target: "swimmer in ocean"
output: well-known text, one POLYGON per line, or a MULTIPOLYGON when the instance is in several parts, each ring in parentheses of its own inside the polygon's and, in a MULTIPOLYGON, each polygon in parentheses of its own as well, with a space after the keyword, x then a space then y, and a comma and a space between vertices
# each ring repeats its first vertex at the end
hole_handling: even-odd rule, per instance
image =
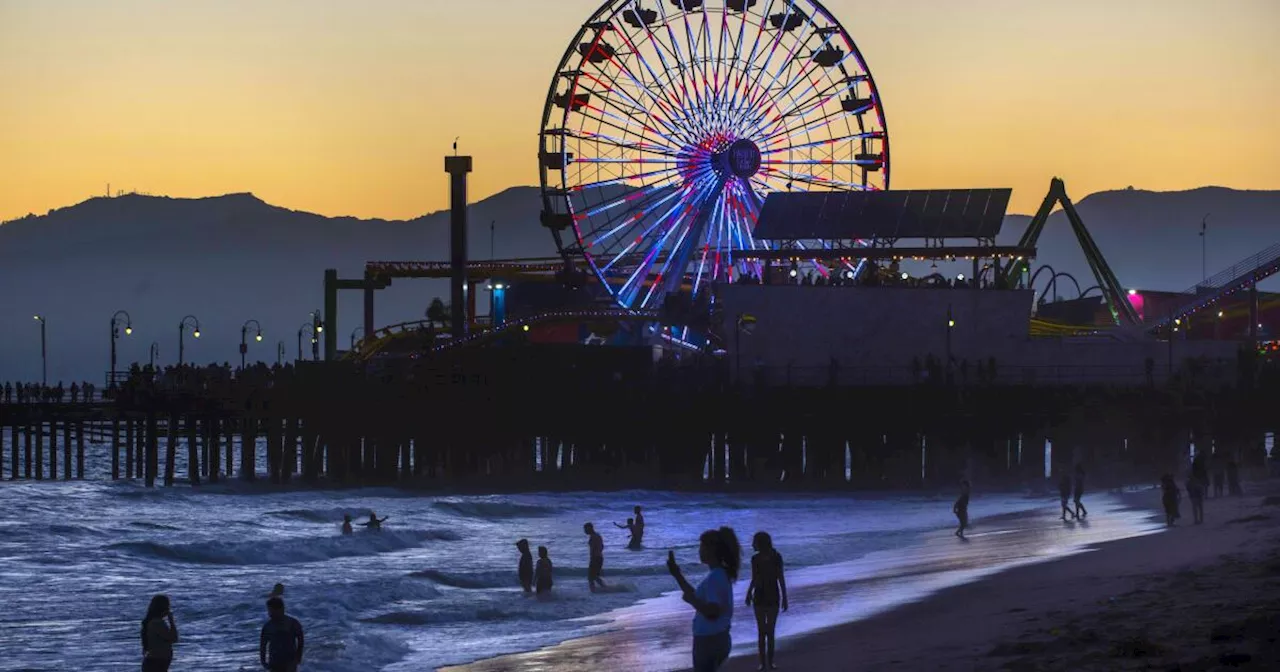
POLYGON ((370 511, 369 520, 361 524, 371 531, 381 531, 381 524, 386 521, 389 517, 377 518, 376 513, 370 511))
POLYGON ((614 523, 615 526, 630 531, 629 542, 626 548, 634 550, 640 548, 639 541, 642 529, 637 526, 634 518, 628 518, 625 525, 614 523))
POLYGON ((344 520, 342 526, 342 534, 349 535, 353 533, 352 520, 350 514, 344 514, 344 520))

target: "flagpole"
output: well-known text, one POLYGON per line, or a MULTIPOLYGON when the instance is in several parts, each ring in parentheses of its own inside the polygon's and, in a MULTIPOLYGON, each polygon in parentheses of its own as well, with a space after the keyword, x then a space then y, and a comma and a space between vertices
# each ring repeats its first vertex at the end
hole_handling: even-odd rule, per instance
POLYGON ((1207 220, 1210 214, 1206 214, 1202 219, 1202 228, 1200 234, 1202 241, 1202 285, 1207 279, 1207 220))

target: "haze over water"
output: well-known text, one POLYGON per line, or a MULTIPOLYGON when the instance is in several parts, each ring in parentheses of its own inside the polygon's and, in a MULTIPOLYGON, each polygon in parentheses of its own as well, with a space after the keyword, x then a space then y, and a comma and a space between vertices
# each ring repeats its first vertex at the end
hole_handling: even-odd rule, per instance
MULTIPOLYGON (((182 637, 176 649, 175 669, 226 670, 257 669, 257 638, 267 593, 275 582, 284 582, 289 611, 307 627, 306 670, 423 670, 530 650, 538 653, 476 666, 472 669, 643 670, 676 669, 687 665, 690 610, 676 597, 662 562, 668 548, 674 549, 692 580, 705 570, 695 565, 697 536, 704 528, 731 524, 747 546, 752 532, 769 530, 787 561, 792 610, 779 620, 782 638, 852 620, 1008 566, 1073 553, 1086 544, 1154 530, 1146 515, 1122 509, 1106 495, 1091 496, 1089 526, 1065 526, 1055 518, 1055 503, 1039 498, 978 493, 971 508, 976 525, 969 544, 951 537, 950 497, 867 495, 721 495, 642 492, 448 497, 393 489, 270 492, 241 484, 151 490, 124 482, 2 483, 0 503, 10 514, 0 524, 0 670, 135 669, 140 655, 138 625, 150 594, 169 593, 182 637), (557 571, 553 601, 526 598, 516 585, 516 538, 548 546, 557 571), (595 521, 606 542, 605 579, 616 592, 592 595, 586 590, 584 521, 595 521), (635 503, 646 507, 646 549, 626 551, 626 533, 610 523, 624 521, 635 503), (342 513, 365 517, 371 509, 389 518, 382 533, 339 534, 342 513)), ((738 608, 733 631, 737 650, 751 650, 755 634, 748 608, 738 608)), ((740 604, 750 576, 743 576, 734 591, 740 604)))

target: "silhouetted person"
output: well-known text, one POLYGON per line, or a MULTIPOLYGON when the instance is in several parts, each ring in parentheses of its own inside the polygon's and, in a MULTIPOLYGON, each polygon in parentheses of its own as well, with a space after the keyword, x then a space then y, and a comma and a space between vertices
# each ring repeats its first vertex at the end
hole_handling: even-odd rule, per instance
POLYGON ((353 533, 352 520, 350 514, 344 514, 344 518, 342 526, 342 535, 349 535, 353 533))
POLYGON ((634 518, 628 518, 625 525, 614 523, 616 527, 630 531, 629 541, 627 547, 628 548, 634 550, 639 549, 639 545, 637 542, 636 526, 634 518))
POLYGON ((694 672, 716 672, 729 656, 732 644, 730 631, 733 613, 733 593, 732 582, 736 580, 740 569, 741 551, 735 532, 730 527, 722 527, 718 530, 709 530, 700 535, 699 560, 711 570, 696 589, 684 577, 672 550, 668 553, 667 568, 683 592, 683 599, 694 607, 692 658, 694 672))
POLYGON ((260 639, 260 660, 263 667, 272 672, 295 672, 303 657, 304 641, 303 628, 297 620, 286 615, 284 600, 278 597, 274 597, 267 601, 268 619, 261 630, 260 639))
POLYGON ((516 542, 516 546, 520 553, 518 565, 518 577, 524 593, 529 593, 533 590, 534 573, 533 559, 527 539, 521 539, 516 542))
POLYGON ((970 484, 968 480, 963 480, 961 486, 961 493, 953 506, 953 512, 956 516, 959 524, 955 534, 956 537, 964 538, 964 531, 968 526, 969 522, 968 509, 970 498, 970 484))
POLYGON ((166 595, 160 594, 154 596, 151 600, 141 625, 141 640, 143 651, 143 659, 142 668, 143 672, 168 672, 173 656, 173 646, 178 640, 178 630, 170 609, 170 601, 166 595))
POLYGON ((1199 524, 1203 523, 1205 488, 1204 484, 1193 475, 1187 479, 1186 486, 1187 495, 1192 507, 1193 519, 1193 524, 1199 524))
POLYGON ((1220 455, 1213 460, 1213 471, 1212 475, 1213 483, 1213 497, 1218 498, 1224 496, 1226 477, 1226 466, 1225 461, 1220 455))
POLYGON ((1240 484, 1238 464, 1234 458, 1230 458, 1227 462, 1226 469, 1226 477, 1229 493, 1234 496, 1242 496, 1242 489, 1240 484))
POLYGON ((1072 493, 1073 485, 1072 479, 1070 475, 1064 473, 1059 480, 1059 490, 1062 513, 1062 520, 1066 521, 1069 517, 1073 519, 1076 518, 1076 514, 1069 505, 1072 493))
POLYGON ((381 531, 381 524, 386 521, 389 517, 377 518, 375 513, 371 511, 369 516, 369 520, 361 525, 366 527, 371 531, 381 531))
POLYGON ((1075 468, 1074 485, 1073 489, 1074 511, 1077 518, 1083 518, 1087 517, 1088 513, 1081 500, 1084 492, 1084 480, 1085 472, 1082 464, 1077 464, 1075 468))
POLYGON ((1179 507, 1181 494, 1172 476, 1167 474, 1162 477, 1162 502, 1166 515, 1166 522, 1168 526, 1172 526, 1180 516, 1179 507))
POLYGON ((549 558, 548 549, 544 546, 538 546, 538 558, 535 570, 535 590, 538 595, 543 595, 549 592, 553 586, 553 564, 549 558))
POLYGON ((632 542, 635 548, 640 548, 643 542, 643 538, 645 527, 645 520, 640 506, 636 505, 633 509, 634 517, 634 526, 632 530, 632 542))
POLYGON ((589 550, 589 563, 587 577, 590 591, 595 592, 597 587, 605 587, 602 577, 603 560, 603 551, 604 545, 601 536, 596 532, 592 523, 585 523, 583 527, 584 532, 589 538, 588 542, 589 550))
POLYGON ((751 559, 752 578, 746 594, 746 606, 753 606, 758 630, 758 642, 759 670, 774 669, 775 635, 779 606, 783 612, 788 609, 788 602, 782 556, 774 549, 770 534, 758 531, 753 538, 753 548, 756 552, 751 559))
POLYGON ((275 598, 283 598, 285 592, 285 588, 282 583, 278 583, 273 586, 271 592, 267 595, 268 600, 275 598))

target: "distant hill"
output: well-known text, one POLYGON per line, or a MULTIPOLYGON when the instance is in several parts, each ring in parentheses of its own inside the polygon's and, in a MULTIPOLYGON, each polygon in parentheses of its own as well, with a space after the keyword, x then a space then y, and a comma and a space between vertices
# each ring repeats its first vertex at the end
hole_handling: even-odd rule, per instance
MULTIPOLYGON (((199 199, 134 196, 98 199, 0 225, 0 379, 39 379, 39 331, 32 314, 48 316, 50 380, 84 378, 100 382, 108 364, 110 316, 118 309, 130 311, 135 332, 119 341, 119 361, 145 361, 151 341, 158 343, 163 363, 176 360, 177 325, 184 314, 197 315, 204 329, 199 342, 187 337, 188 360, 238 362, 239 329, 246 319, 255 318, 264 326, 264 343, 250 345, 250 359, 275 360, 277 342, 283 341, 289 359, 296 355, 298 330, 312 310, 322 308, 322 272, 336 267, 345 278, 359 276, 367 260, 447 259, 448 251, 448 212, 439 212, 406 221, 325 217, 272 206, 247 193, 199 199)), ((1108 191, 1077 199, 1077 208, 1121 282, 1130 287, 1182 290, 1200 280, 1200 220, 1209 212, 1208 270, 1210 274, 1280 240, 1280 191, 1239 191, 1212 187, 1180 192, 1108 191)), ((553 256, 555 245, 538 221, 539 193, 534 187, 515 187, 469 206, 469 250, 473 259, 490 258, 490 221, 494 222, 493 257, 553 256)), ((448 295, 446 281, 400 281, 376 297, 379 324, 420 318, 432 297, 448 295)), ((1073 274, 1085 288, 1094 282, 1063 216, 1055 213, 1039 243, 1041 261, 1073 274)), ((341 293, 338 338, 343 349, 361 318, 361 300, 355 293, 341 293)), ((1025 215, 1009 215, 1000 242, 1015 242, 1030 219, 1025 215)))

